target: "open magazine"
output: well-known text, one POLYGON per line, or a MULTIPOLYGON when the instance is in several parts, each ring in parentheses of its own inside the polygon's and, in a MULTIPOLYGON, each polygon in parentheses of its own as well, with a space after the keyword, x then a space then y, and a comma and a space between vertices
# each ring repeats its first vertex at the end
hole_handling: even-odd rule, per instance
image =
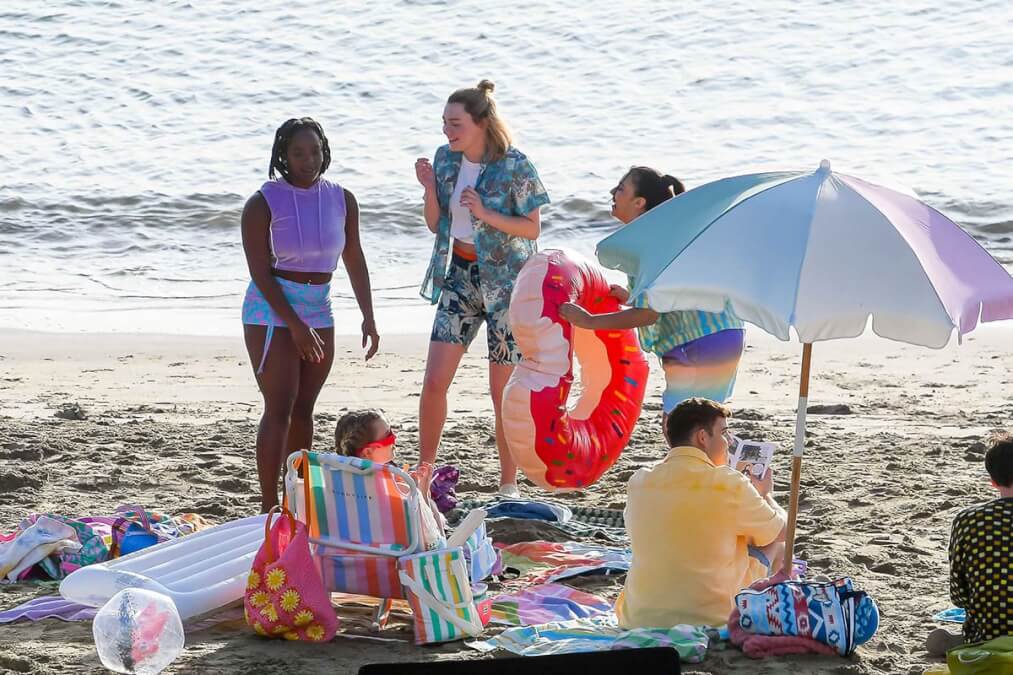
POLYGON ((728 465, 740 471, 759 479, 763 477, 772 459, 776 447, 775 443, 744 440, 734 436, 728 452, 728 465))

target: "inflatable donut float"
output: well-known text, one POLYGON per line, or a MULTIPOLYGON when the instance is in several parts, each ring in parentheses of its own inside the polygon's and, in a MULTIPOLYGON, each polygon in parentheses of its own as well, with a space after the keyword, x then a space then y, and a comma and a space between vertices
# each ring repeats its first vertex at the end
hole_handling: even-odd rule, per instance
POLYGON ((628 442, 641 411, 649 368, 634 330, 583 330, 559 318, 559 305, 571 301, 592 313, 617 312, 620 303, 609 295, 609 287, 601 268, 575 253, 547 249, 532 256, 518 274, 509 306, 510 325, 522 356, 503 392, 502 411, 504 431, 511 454, 523 473, 538 486, 555 491, 581 489, 593 483, 615 463, 628 442), (567 406, 573 378, 573 356, 580 363, 582 392, 572 409, 567 406))

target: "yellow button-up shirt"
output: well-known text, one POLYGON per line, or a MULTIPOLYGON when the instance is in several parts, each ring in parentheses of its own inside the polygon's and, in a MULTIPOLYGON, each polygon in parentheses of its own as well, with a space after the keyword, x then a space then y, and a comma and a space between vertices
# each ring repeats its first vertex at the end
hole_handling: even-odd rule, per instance
POLYGON ((629 481, 625 523, 631 542, 633 558, 624 589, 617 601, 616 612, 624 628, 647 627, 671 627, 678 624, 719 626, 726 623, 733 608, 735 594, 763 574, 751 566, 746 545, 764 546, 774 541, 785 524, 785 518, 764 499, 745 475, 727 466, 715 466, 704 452, 694 447, 677 447, 656 467, 638 470, 629 481))

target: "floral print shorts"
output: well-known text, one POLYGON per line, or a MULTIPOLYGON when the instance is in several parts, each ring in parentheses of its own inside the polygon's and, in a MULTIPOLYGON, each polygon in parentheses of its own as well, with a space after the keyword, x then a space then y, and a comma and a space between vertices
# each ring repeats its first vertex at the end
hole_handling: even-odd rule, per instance
POLYGON ((453 255, 441 294, 430 341, 464 345, 468 349, 484 321, 487 326, 487 334, 490 363, 514 365, 520 361, 520 354, 510 330, 506 308, 492 315, 487 314, 480 286, 479 269, 478 263, 465 260, 453 255))

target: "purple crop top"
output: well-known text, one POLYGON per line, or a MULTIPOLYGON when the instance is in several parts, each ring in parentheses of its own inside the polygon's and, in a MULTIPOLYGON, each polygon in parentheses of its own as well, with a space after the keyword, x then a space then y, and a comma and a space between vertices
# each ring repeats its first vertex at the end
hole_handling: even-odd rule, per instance
POLYGON ((310 189, 296 188, 283 179, 266 182, 260 190, 268 204, 271 214, 269 233, 273 268, 286 271, 307 272, 334 272, 344 247, 346 207, 343 188, 321 178, 310 189))

